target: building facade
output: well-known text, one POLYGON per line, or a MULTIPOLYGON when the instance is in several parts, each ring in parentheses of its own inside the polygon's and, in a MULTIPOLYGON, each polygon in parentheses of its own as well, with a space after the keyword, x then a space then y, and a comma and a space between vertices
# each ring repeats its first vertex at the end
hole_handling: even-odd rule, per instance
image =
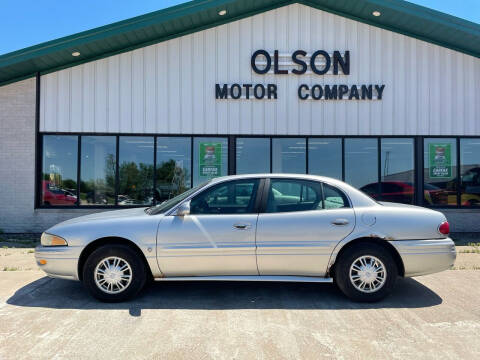
POLYGON ((104 39, 69 39, 32 50, 38 54, 27 62, 17 59, 29 54, 28 50, 0 56, 0 74, 5 73, 0 91, 0 228, 7 232, 40 232, 59 221, 101 210, 156 204, 216 176, 247 173, 310 173, 340 178, 381 201, 391 201, 436 208, 445 213, 455 231, 480 231, 480 26, 401 1, 392 2, 404 8, 372 8, 372 1, 361 1, 364 11, 327 8, 327 1, 265 1, 264 7, 255 10, 238 8, 240 2, 196 1, 154 14, 161 19, 142 18, 145 26, 171 27, 170 34, 132 45, 120 44, 119 37, 132 38, 132 31, 149 32, 143 28, 117 30, 126 24, 104 28, 104 39), (438 38, 414 29, 415 15, 411 15, 412 6, 421 15, 423 10, 437 28, 438 38), (442 25, 467 32, 465 43, 441 32, 442 25), (399 24, 381 22, 394 11, 399 24), (402 16, 413 24, 401 30, 402 16), (29 66, 38 67, 33 73, 21 74, 21 69, 30 70, 29 66), (99 52, 86 56, 90 48, 99 52), (112 43, 121 47, 111 52, 112 43))

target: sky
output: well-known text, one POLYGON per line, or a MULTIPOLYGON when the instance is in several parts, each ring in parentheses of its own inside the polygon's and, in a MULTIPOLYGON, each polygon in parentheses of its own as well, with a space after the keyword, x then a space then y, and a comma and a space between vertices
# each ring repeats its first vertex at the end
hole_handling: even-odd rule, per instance
MULTIPOLYGON (((182 3, 187 1, 175 0, 84 0, 79 1, 69 0, 1 0, 0 25, 0 54, 4 54, 30 46, 97 27, 133 17, 182 3)), ((473 22, 480 23, 480 0, 411 0, 411 2, 450 14, 473 22)))

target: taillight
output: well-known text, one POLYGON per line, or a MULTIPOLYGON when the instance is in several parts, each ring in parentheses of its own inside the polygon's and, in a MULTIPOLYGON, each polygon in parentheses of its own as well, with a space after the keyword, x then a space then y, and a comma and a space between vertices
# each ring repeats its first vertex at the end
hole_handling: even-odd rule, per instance
POLYGON ((450 231, 450 227, 448 221, 443 221, 439 226, 438 230, 441 234, 446 235, 448 235, 450 231))

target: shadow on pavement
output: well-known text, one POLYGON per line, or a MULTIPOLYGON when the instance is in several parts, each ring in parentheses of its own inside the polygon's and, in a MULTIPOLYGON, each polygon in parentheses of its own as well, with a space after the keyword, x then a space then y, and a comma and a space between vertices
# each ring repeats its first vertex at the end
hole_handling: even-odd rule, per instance
POLYGON ((211 310, 234 309, 368 309, 395 308, 418 308, 434 306, 442 303, 442 299, 434 292, 412 278, 399 278, 396 287, 391 295, 382 301, 375 303, 355 303, 346 298, 331 284, 306 283, 252 282, 178 282, 154 283, 148 287, 136 298, 130 301, 121 303, 106 303, 98 302, 89 295, 80 282, 55 279, 44 277, 21 288, 11 297, 6 302, 11 305, 26 307, 40 307, 58 309, 77 309, 81 310, 96 309, 126 309, 133 316, 141 316, 141 309, 190 309, 211 310))

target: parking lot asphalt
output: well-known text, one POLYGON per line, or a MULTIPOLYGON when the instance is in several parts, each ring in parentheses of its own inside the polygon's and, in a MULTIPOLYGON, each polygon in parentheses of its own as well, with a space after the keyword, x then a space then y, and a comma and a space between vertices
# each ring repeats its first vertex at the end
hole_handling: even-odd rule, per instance
POLYGON ((393 294, 382 302, 371 304, 354 303, 346 299, 330 284, 190 282, 154 283, 136 299, 127 303, 109 304, 97 302, 87 294, 80 283, 44 277, 41 271, 0 271, 0 359, 96 359, 100 358, 143 359, 319 359, 328 358, 351 359, 379 358, 406 359, 480 359, 480 271, 453 270, 414 279, 400 279, 393 294))

